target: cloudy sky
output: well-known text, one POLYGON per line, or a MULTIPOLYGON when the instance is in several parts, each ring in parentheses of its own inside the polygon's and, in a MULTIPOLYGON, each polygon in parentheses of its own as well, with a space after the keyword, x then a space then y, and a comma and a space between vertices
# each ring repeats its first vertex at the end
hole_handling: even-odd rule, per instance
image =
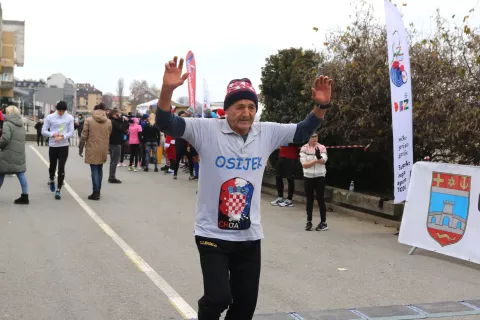
MULTIPOLYGON (((184 57, 190 49, 195 53, 197 66, 197 100, 202 101, 202 78, 207 80, 212 101, 223 101, 226 86, 232 78, 249 77, 257 88, 265 58, 283 48, 293 47, 320 48, 327 32, 338 27, 347 25, 352 8, 352 0, 306 0, 288 1, 258 0, 227 1, 223 0, 183 0, 178 2, 153 0, 88 0, 76 1, 54 0, 1 0, 4 19, 26 21, 26 40, 25 67, 15 69, 15 76, 20 79, 33 78, 46 78, 51 74, 61 72, 77 82, 90 82, 104 92, 114 92, 117 78, 124 77, 127 88, 132 80, 138 79, 161 85, 164 63, 174 55, 184 57), (313 27, 319 28, 318 32, 312 31, 313 27)), ((478 0, 393 0, 397 5, 407 1, 407 6, 401 8, 406 26, 413 21, 420 31, 429 34, 432 29, 431 18, 438 6, 446 18, 456 14, 458 23, 476 5, 479 12, 478 0)), ((367 0, 374 8, 379 21, 384 22, 383 0, 367 0)), ((176 92, 175 98, 187 94, 186 84, 176 92)), ((480 12, 473 17, 474 24, 480 24, 480 12)))

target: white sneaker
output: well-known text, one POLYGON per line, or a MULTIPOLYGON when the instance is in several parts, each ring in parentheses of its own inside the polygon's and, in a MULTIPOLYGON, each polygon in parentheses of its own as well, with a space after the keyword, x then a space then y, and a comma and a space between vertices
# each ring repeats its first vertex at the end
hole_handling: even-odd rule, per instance
POLYGON ((270 205, 274 206, 278 206, 279 204, 284 202, 285 200, 283 198, 279 197, 270 203, 272 204, 270 205))
POLYGON ((122 168, 123 167, 124 167, 128 166, 124 163, 121 163, 122 168))
POLYGON ((287 200, 289 199, 285 200, 284 201, 279 203, 278 205, 282 207, 293 207, 293 203, 292 200, 287 200))
POLYGON ((133 171, 136 172, 138 171, 136 166, 135 168, 134 166, 133 171))
POLYGON ((117 167, 121 167, 123 166, 119 163, 118 165, 117 163, 117 167))

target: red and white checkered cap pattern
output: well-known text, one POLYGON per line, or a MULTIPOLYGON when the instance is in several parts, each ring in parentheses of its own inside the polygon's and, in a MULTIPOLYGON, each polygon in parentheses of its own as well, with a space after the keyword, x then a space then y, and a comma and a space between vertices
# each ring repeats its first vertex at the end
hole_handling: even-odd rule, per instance
POLYGON ((247 197, 244 195, 240 193, 230 193, 227 202, 228 213, 231 213, 237 215, 241 214, 245 208, 246 202, 247 197))
POLYGON ((251 91, 256 94, 256 92, 249 79, 241 79, 237 80, 232 80, 228 86, 227 88, 227 92, 226 96, 228 96, 238 91, 244 91, 248 90, 251 91))

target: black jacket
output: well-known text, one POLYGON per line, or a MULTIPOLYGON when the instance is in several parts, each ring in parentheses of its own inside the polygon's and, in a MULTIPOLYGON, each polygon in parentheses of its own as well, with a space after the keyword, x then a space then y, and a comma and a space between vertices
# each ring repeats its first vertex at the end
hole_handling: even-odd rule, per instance
POLYGON ((156 126, 152 126, 148 123, 144 126, 143 131, 143 142, 146 143, 153 142, 157 142, 157 144, 160 140, 160 133, 156 126))
POLYGON ((110 144, 116 145, 120 145, 124 144, 124 136, 126 133, 128 129, 128 122, 127 122, 122 119, 117 119, 112 117, 111 119, 112 125, 112 131, 110 137, 110 144))
POLYGON ((36 129, 38 135, 41 135, 42 127, 43 129, 43 124, 39 122, 38 121, 35 125, 35 129, 36 129))

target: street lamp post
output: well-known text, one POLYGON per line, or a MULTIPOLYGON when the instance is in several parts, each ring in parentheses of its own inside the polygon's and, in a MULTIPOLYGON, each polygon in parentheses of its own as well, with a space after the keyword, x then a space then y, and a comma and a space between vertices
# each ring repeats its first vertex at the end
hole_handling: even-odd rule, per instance
POLYGON ((35 114, 36 108, 35 103, 36 105, 35 96, 35 92, 36 92, 34 89, 33 94, 33 119, 35 122, 35 114))

